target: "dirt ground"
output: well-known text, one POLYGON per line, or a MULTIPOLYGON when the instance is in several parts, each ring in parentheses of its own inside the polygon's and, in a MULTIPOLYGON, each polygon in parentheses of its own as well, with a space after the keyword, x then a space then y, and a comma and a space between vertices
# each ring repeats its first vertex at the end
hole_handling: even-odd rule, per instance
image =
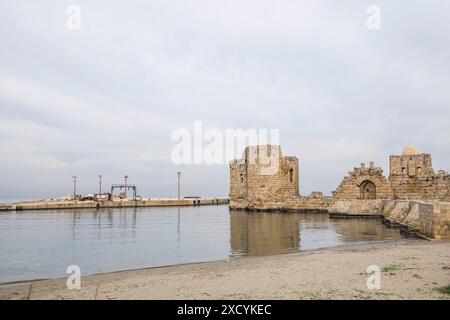
POLYGON ((450 285, 450 241, 433 242, 418 240, 402 240, 398 241, 367 244, 274 256, 237 258, 232 260, 136 270, 87 276, 83 276, 81 289, 68 290, 66 286, 66 278, 7 284, 0 285, 0 299, 450 299, 450 295, 439 289, 450 285), (380 289, 367 289, 367 268, 371 265, 379 266, 380 274, 380 289))

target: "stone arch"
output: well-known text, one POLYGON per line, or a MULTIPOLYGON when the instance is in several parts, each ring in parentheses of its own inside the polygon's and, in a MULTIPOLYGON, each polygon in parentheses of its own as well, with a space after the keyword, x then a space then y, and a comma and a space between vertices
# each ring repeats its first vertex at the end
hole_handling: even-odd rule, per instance
POLYGON ((294 182, 294 172, 293 168, 290 168, 289 173, 289 182, 292 183, 294 182))
POLYGON ((361 177, 356 178, 355 183, 357 186, 361 186, 364 182, 369 181, 373 183, 377 188, 379 188, 383 185, 384 181, 385 180, 381 177, 377 176, 365 175, 359 176, 361 177))
POLYGON ((373 182, 369 180, 366 180, 361 183, 360 187, 361 199, 368 200, 373 200, 377 198, 377 186, 373 182))

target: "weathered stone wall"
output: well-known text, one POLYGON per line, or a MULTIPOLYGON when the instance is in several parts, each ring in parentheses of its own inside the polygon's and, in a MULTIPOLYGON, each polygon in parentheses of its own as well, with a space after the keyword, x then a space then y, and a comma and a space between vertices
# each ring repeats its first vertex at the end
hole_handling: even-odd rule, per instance
POLYGON ((440 174, 423 177, 425 176, 417 176, 411 177, 403 175, 391 175, 389 178, 393 191, 395 200, 396 199, 425 200, 431 200, 450 201, 449 175, 445 173, 438 173, 440 174))
POLYGON ((244 208, 248 206, 247 195, 248 191, 247 186, 247 167, 243 160, 234 160, 230 165, 230 207, 237 208, 244 208))
POLYGON ((255 146, 246 148, 242 159, 230 162, 230 208, 235 209, 264 210, 275 209, 302 211, 326 211, 331 203, 331 197, 324 197, 321 192, 314 192, 309 196, 305 197, 301 197, 299 193, 299 166, 297 157, 283 157, 279 146, 255 146))
POLYGON ((401 225, 413 232, 420 234, 432 239, 450 239, 450 203, 446 202, 432 202, 404 200, 337 200, 329 207, 329 212, 333 214, 341 214, 350 216, 355 215, 370 215, 383 216, 390 224, 401 225))
POLYGON ((380 200, 339 200, 333 199, 332 203, 329 207, 329 212, 332 213, 352 215, 382 215, 384 204, 383 200, 379 199, 380 200))
POLYGON ((407 226, 412 230, 421 230, 420 216, 432 212, 433 204, 424 202, 403 200, 390 200, 384 202, 384 206, 382 214, 390 223, 401 224, 407 226))
POLYGON ((450 203, 442 203, 434 204, 433 208, 431 212, 420 212, 420 216, 419 219, 421 231, 427 236, 434 239, 438 240, 445 239, 450 239, 450 203))
POLYGON ((360 168, 356 168, 345 177, 333 195, 334 200, 382 199, 391 200, 397 199, 402 200, 421 200, 444 201, 450 201, 450 174, 442 170, 435 174, 432 165, 432 157, 428 154, 420 154, 414 147, 409 147, 404 150, 403 155, 399 156, 395 155, 390 156, 390 174, 387 180, 383 175, 383 170, 378 167, 374 167, 372 162, 368 169, 363 163, 360 168))
POLYGON ((296 199, 292 201, 287 202, 284 208, 291 211, 304 212, 328 212, 328 209, 332 203, 332 198, 323 196, 322 192, 313 192, 308 196, 301 196, 296 199))
POLYGON ((449 200, 450 190, 449 184, 450 176, 442 170, 436 175, 432 166, 432 157, 428 154, 404 154, 401 156, 390 156, 390 174, 389 179, 394 195, 395 199, 433 200, 449 200))
POLYGON ((407 226, 411 229, 429 238, 438 240, 445 239, 450 239, 450 203, 446 202, 433 202, 401 200, 394 200, 392 201, 386 201, 383 210, 383 215, 390 221, 407 226))
MULTIPOLYGON (((356 167, 346 176, 333 195, 334 200, 350 200, 365 199, 364 196, 363 190, 364 186, 367 182, 372 183, 375 187, 375 199, 389 199, 393 197, 391 188, 389 183, 383 175, 383 170, 379 167, 374 167, 372 162, 368 168, 363 163, 360 168, 356 167)), ((374 200, 372 199, 366 199, 367 200, 374 200)))
POLYGON ((419 176, 425 177, 434 175, 434 171, 432 165, 432 159, 430 154, 405 154, 401 155, 390 155, 390 175, 405 175, 410 177, 419 176))
POLYGON ((450 201, 450 175, 444 171, 434 172, 430 154, 420 154, 414 147, 406 148, 401 156, 390 156, 390 179, 384 177, 382 168, 374 166, 372 161, 368 167, 364 164, 350 172, 333 194, 332 198, 323 196, 321 192, 313 192, 310 196, 302 197, 299 193, 299 178, 298 159, 294 157, 283 157, 279 146, 253 146, 245 149, 243 159, 232 161, 230 165, 230 208, 235 209, 264 210, 327 211, 331 213, 354 215, 374 215, 383 216, 395 224, 402 224, 431 238, 442 239, 449 239, 450 204, 444 206, 441 201, 450 201))
POLYGON ((230 179, 231 183, 230 190, 230 206, 233 208, 271 209, 284 208, 287 203, 295 202, 299 197, 299 180, 298 159, 295 157, 283 157, 279 146, 273 146, 269 145, 263 146, 246 147, 243 159, 230 162, 230 179))

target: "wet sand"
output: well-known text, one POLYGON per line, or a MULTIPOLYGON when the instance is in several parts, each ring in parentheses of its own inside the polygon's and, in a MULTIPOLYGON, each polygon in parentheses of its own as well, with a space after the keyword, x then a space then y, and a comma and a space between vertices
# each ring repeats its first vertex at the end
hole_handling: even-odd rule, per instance
POLYGON ((87 276, 82 277, 82 286, 80 290, 67 290, 65 278, 8 284, 0 285, 0 299, 450 299, 450 295, 439 292, 438 288, 450 285, 450 241, 435 242, 408 239, 402 240, 325 249, 282 255, 258 257, 246 257, 223 261, 144 269, 87 276), (366 268, 371 265, 378 265, 381 271, 381 288, 368 290, 366 268))

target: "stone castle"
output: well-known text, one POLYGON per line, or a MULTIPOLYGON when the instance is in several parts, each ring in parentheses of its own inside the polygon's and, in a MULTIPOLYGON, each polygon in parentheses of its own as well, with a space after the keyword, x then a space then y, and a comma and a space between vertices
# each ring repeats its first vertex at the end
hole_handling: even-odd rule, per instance
MULTIPOLYGON (((409 215, 409 211, 401 215, 401 221, 409 219, 414 221, 413 225, 423 224, 422 229, 426 228, 437 219, 436 227, 430 232, 434 235, 440 234, 444 237, 450 238, 450 174, 442 170, 435 172, 432 166, 432 158, 430 154, 421 153, 414 147, 406 147, 401 155, 390 155, 390 172, 388 177, 383 176, 383 168, 375 166, 372 161, 367 167, 363 162, 360 167, 356 167, 345 177, 331 197, 326 197, 320 192, 314 192, 308 196, 300 196, 300 175, 298 158, 290 156, 283 156, 280 146, 266 145, 246 147, 242 159, 231 161, 230 166, 230 209, 253 210, 311 211, 332 212, 350 214, 372 214, 385 215, 383 210, 395 211, 389 201, 403 202, 408 201, 442 203, 439 207, 436 219, 430 221, 429 216, 423 215, 421 221, 416 213, 414 217, 409 215), (441 223, 441 210, 443 215, 443 220, 447 223, 441 223)), ((411 203, 407 202, 410 207, 400 206, 405 210, 411 210, 411 203)))
POLYGON ((363 162, 359 168, 355 168, 342 182, 338 188, 333 194, 334 199, 352 200, 363 199, 367 200, 374 199, 426 200, 450 201, 450 174, 440 169, 436 175, 432 165, 432 158, 430 154, 425 154, 421 153, 414 147, 406 147, 401 155, 390 155, 390 173, 388 178, 384 177, 382 168, 374 166, 372 161, 368 168, 363 162))
POLYGON ((269 145, 261 146, 249 147, 245 149, 243 159, 239 160, 234 160, 230 166, 231 171, 230 182, 231 186, 230 195, 230 206, 242 209, 248 208, 265 209, 281 208, 283 204, 290 203, 298 198, 299 192, 299 180, 298 159, 295 157, 282 157, 280 146, 274 146, 269 145))
POLYGON ((314 210, 323 211, 327 209, 330 199, 322 196, 321 192, 313 192, 309 197, 301 197, 299 191, 299 163, 296 157, 287 157, 282 155, 280 146, 266 145, 247 147, 244 152, 243 159, 235 160, 230 163, 230 208, 235 209, 260 210, 285 210, 289 209, 298 210, 314 210))

